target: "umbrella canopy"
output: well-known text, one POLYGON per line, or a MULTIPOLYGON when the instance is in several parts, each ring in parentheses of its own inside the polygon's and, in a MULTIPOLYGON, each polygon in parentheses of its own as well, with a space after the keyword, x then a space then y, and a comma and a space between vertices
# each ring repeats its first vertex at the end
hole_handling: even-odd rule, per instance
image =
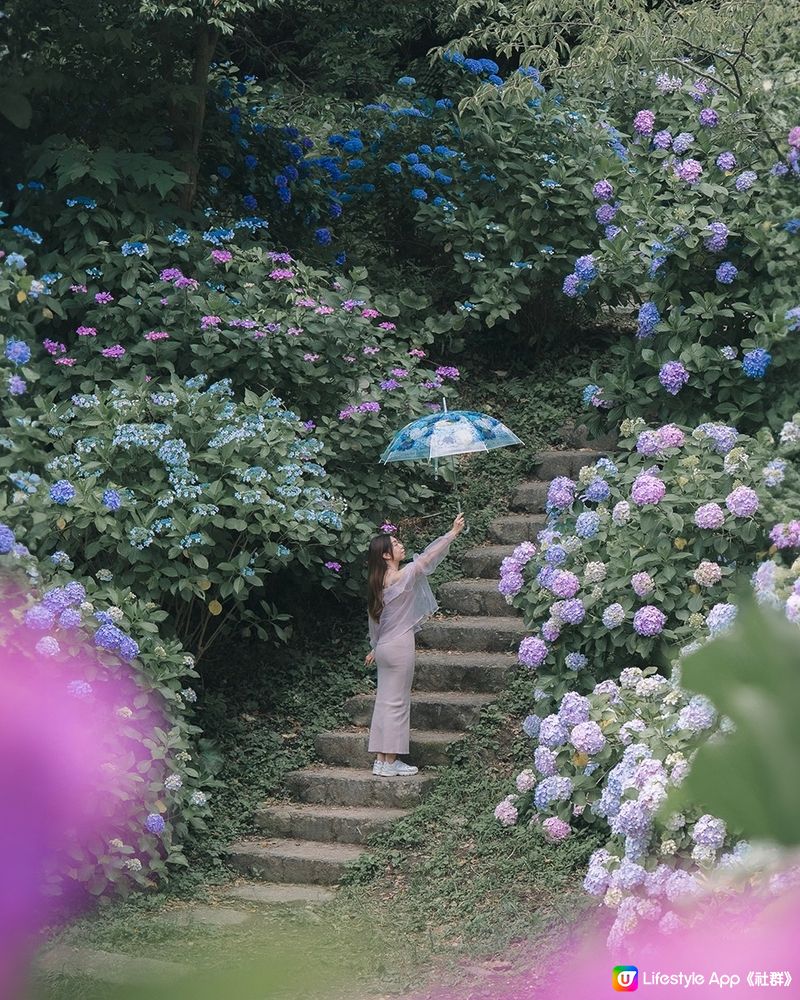
POLYGON ((459 454, 488 451, 497 448, 523 443, 506 425, 491 416, 475 411, 462 410, 446 411, 414 420, 397 432, 379 460, 383 463, 420 460, 431 460, 459 454))

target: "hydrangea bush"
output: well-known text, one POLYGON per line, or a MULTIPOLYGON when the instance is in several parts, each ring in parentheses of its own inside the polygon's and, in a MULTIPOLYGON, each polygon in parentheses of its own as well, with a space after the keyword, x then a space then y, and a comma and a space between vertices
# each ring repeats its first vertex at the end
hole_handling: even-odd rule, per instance
MULTIPOLYGON (((131 234, 142 238, 120 241, 114 236, 117 219, 90 198, 69 198, 50 235, 54 243, 83 243, 90 233, 112 237, 119 246, 96 243, 66 257, 55 252, 41 256, 41 244, 22 247, 23 238, 13 233, 7 244, 21 246, 0 260, 0 300, 9 303, 9 318, 2 343, 5 380, 17 416, 35 409, 34 388, 48 389, 50 398, 63 402, 114 385, 133 395, 169 396, 172 376, 207 377, 210 384, 229 378, 236 400, 248 391, 271 391, 314 432, 333 488, 348 501, 350 517, 337 546, 320 556, 320 563, 339 564, 351 592, 360 588, 362 556, 377 519, 388 512, 375 506, 385 495, 387 507, 406 512, 432 492, 417 469, 394 465, 387 473, 376 462, 392 433, 412 416, 436 411, 460 375, 452 365, 429 366, 426 351, 393 302, 372 297, 357 271, 330 286, 330 275, 298 263, 291 255, 254 245, 252 227, 210 227, 207 231, 163 230, 148 221, 149 231, 131 234)), ((338 570, 321 574, 323 587, 335 587, 338 570)), ((79 410, 72 423, 78 439, 86 411, 79 410)), ((269 466, 264 455, 251 464, 269 466)))
POLYGON ((532 765, 516 776, 516 791, 498 804, 495 814, 501 825, 529 824, 549 841, 559 843, 580 829, 591 828, 608 835, 606 844, 592 855, 583 888, 617 913, 609 935, 609 946, 617 946, 639 923, 652 922, 665 934, 682 927, 681 903, 696 896, 709 873, 736 865, 746 854, 748 846, 699 805, 677 814, 662 809, 670 789, 679 785, 688 772, 693 755, 702 744, 727 727, 706 697, 688 693, 678 686, 679 671, 675 669, 669 680, 651 667, 623 669, 618 682, 603 680, 588 695, 567 691, 553 715, 531 714, 523 723, 524 732, 536 742, 532 765))
MULTIPOLYGON (((174 376, 157 390, 131 392, 130 385, 74 395, 64 404, 40 399, 41 417, 12 419, 5 441, 2 461, 8 481, 1 514, 37 553, 57 548, 67 554, 82 575, 94 575, 100 569, 113 571, 118 584, 152 600, 168 612, 180 639, 200 656, 226 625, 238 625, 246 615, 264 635, 287 617, 263 600, 258 616, 246 612, 246 595, 292 562, 309 568, 317 565, 319 553, 334 549, 347 502, 327 488, 327 473, 318 460, 323 445, 277 397, 246 392, 244 402, 235 402, 229 379, 210 385, 203 375, 181 380, 174 376)), ((327 576, 320 559, 317 573, 327 576)))
POLYGON ((766 431, 751 439, 726 425, 707 423, 693 429, 673 425, 649 429, 643 420, 623 421, 619 455, 582 468, 576 481, 561 476, 551 482, 548 494, 549 526, 538 535, 538 549, 529 543, 504 560, 498 589, 519 609, 536 633, 522 640, 518 655, 520 663, 539 674, 538 684, 556 699, 570 689, 591 690, 599 679, 616 676, 623 665, 647 664, 663 643, 677 649, 706 634, 722 630, 731 619, 728 603, 740 572, 769 548, 768 531, 778 516, 797 511, 797 472, 789 457, 780 458, 782 446, 766 431))
POLYGON ((795 272, 800 145, 800 134, 784 91, 770 118, 781 134, 777 140, 762 132, 763 122, 752 117, 747 100, 735 94, 713 68, 703 78, 651 76, 647 105, 619 126, 624 134, 619 160, 603 175, 595 171, 593 191, 600 230, 596 244, 584 248, 594 262, 592 277, 564 290, 567 295, 583 297, 589 309, 609 300, 629 311, 629 327, 615 347, 617 357, 613 373, 593 372, 583 400, 593 408, 592 427, 612 425, 627 417, 693 422, 710 416, 750 431, 791 414, 800 351, 795 334, 798 324, 795 272))
POLYGON ((49 874, 49 891, 64 894, 77 885, 93 895, 150 887, 167 877, 171 868, 188 864, 183 850, 190 839, 205 830, 214 766, 198 739, 200 730, 192 721, 192 706, 198 697, 191 685, 196 675, 194 660, 175 639, 165 639, 158 630, 166 615, 152 602, 141 600, 104 570, 80 583, 65 552, 56 550, 47 560, 36 560, 7 524, 0 524, 0 567, 3 571, 2 594, 7 617, 3 644, 8 653, 23 648, 31 657, 30 670, 46 670, 50 684, 62 686, 63 697, 84 700, 106 740, 108 787, 97 791, 103 799, 101 836, 90 844, 72 844, 66 863, 49 874))

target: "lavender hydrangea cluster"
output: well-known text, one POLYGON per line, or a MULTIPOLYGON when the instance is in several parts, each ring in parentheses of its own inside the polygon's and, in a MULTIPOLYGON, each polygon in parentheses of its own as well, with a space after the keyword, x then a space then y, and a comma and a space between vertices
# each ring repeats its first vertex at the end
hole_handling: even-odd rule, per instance
POLYGON ((666 487, 662 480, 655 476, 647 473, 641 473, 634 482, 631 491, 631 498, 637 506, 656 505, 662 500, 666 492, 666 487))

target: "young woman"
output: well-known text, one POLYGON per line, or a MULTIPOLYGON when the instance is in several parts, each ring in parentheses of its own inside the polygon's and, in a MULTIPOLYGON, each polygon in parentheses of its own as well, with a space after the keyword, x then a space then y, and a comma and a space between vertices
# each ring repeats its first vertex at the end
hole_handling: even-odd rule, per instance
POLYGON ((404 545, 395 537, 384 534, 372 538, 368 554, 368 617, 371 651, 366 657, 366 664, 377 663, 377 692, 370 732, 369 751, 377 753, 372 774, 384 777, 415 774, 419 769, 397 759, 409 752, 410 714, 410 696, 415 664, 415 634, 428 616, 437 610, 438 606, 427 579, 445 557, 453 540, 464 530, 464 515, 458 514, 451 530, 434 541, 402 569, 400 564, 405 555, 404 545))

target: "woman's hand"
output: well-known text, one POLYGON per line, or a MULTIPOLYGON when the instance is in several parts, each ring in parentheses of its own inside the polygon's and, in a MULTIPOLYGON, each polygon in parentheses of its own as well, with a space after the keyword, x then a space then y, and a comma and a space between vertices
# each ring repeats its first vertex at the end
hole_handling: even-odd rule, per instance
POLYGON ((374 651, 370 651, 365 658, 365 665, 370 665, 374 663, 375 659, 375 655, 374 651))
POLYGON ((454 520, 452 530, 457 537, 464 529, 465 527, 465 522, 463 514, 459 513, 454 520))

